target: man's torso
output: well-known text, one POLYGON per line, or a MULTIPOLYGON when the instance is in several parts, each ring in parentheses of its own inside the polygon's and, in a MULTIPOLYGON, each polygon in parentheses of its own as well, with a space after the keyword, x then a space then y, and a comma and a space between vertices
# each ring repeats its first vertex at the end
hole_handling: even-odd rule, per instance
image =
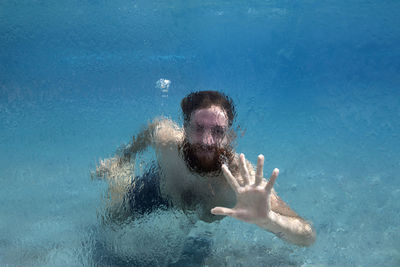
POLYGON ((210 210, 216 206, 233 207, 236 202, 235 194, 226 181, 222 173, 216 176, 201 176, 190 171, 187 166, 179 151, 179 145, 182 140, 183 134, 183 130, 171 122, 166 120, 161 122, 154 134, 153 143, 156 150, 158 162, 160 169, 160 187, 161 193, 165 198, 169 199, 174 207, 180 208, 186 211, 192 211, 196 212, 200 219, 206 221, 213 221, 223 218, 220 216, 211 215, 210 210))

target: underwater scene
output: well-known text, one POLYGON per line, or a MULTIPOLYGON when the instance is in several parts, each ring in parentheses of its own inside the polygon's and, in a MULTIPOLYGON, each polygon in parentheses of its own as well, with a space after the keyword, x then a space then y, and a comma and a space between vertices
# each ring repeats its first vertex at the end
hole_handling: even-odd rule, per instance
POLYGON ((341 0, 337 1, 241 0, 230 1, 136 0, 1 0, 0 8, 0 266, 400 266, 400 34, 399 1, 341 0), (264 154, 264 178, 272 180, 274 168, 280 169, 276 181, 268 184, 249 169, 247 182, 263 185, 267 193, 280 198, 263 203, 279 218, 283 230, 271 231, 270 224, 250 223, 231 216, 219 217, 209 210, 218 206, 231 208, 240 200, 241 184, 230 181, 217 164, 218 175, 211 179, 192 170, 180 138, 196 138, 189 131, 192 121, 182 111, 183 101, 191 92, 217 91, 231 98, 235 116, 231 125, 209 130, 211 135, 223 134, 233 141, 225 159, 235 177, 234 166, 238 166, 240 175, 245 176, 239 153, 243 153, 256 170, 258 154, 264 154), (283 226, 296 224, 314 231, 315 236, 299 242, 289 236, 294 230, 283 226), (194 178, 192 191, 178 191, 187 185, 186 177, 194 178), (278 213, 274 204, 289 208, 288 216, 278 213), (179 205, 168 192, 175 192, 185 203, 179 205), (163 140, 161 124, 166 125, 168 140, 163 140), (173 141, 178 150, 165 149, 173 141), (230 161, 229 152, 237 156, 230 161))

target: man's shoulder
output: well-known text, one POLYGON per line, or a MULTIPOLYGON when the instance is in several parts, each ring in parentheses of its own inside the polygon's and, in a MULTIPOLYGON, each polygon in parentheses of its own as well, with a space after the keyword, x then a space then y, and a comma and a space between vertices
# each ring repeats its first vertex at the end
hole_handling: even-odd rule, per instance
POLYGON ((163 118, 156 118, 153 122, 154 128, 153 135, 153 139, 155 143, 156 146, 163 146, 168 145, 177 144, 181 142, 183 138, 183 129, 175 122, 170 119, 162 117, 163 118))

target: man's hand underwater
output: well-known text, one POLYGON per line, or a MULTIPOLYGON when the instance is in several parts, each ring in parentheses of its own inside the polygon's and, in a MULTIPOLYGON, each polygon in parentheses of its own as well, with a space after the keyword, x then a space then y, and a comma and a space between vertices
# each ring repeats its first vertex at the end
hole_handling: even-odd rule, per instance
POLYGON ((222 170, 226 179, 236 194, 237 202, 234 208, 216 207, 211 210, 211 213, 215 215, 223 215, 230 216, 248 223, 258 224, 262 223, 264 224, 270 220, 271 204, 271 198, 270 198, 273 186, 279 173, 278 169, 275 168, 268 182, 263 177, 264 155, 259 155, 258 157, 256 173, 249 173, 247 168, 244 154, 241 154, 239 164, 240 174, 242 181, 234 177, 226 165, 222 165, 222 170))

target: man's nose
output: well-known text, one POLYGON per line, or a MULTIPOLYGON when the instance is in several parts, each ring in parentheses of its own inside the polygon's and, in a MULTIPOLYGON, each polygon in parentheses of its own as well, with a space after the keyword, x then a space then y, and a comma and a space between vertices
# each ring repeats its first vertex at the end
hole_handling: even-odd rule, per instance
POLYGON ((210 131, 205 131, 203 135, 203 144, 208 145, 213 145, 214 143, 214 139, 210 131))

